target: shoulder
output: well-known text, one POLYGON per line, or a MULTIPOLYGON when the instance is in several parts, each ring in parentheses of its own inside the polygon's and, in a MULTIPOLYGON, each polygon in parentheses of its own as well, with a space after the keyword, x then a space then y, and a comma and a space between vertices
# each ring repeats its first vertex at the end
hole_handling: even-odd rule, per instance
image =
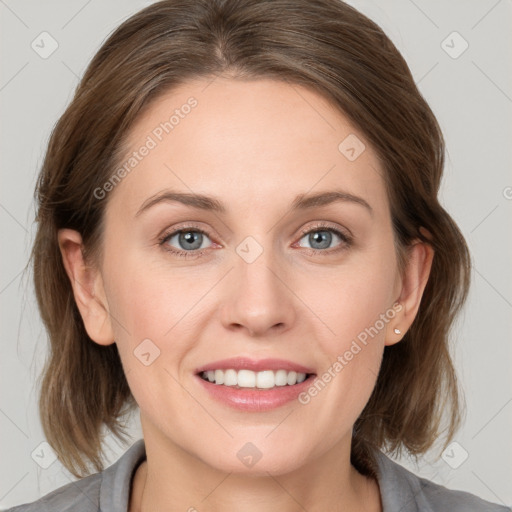
POLYGON ((79 510, 85 512, 98 512, 99 498, 102 477, 102 473, 97 473, 63 486, 47 494, 36 501, 16 506, 7 510, 6 512, 66 512, 74 510, 79 510))
POLYGON ((5 512, 70 512, 80 510, 80 512, 115 512, 127 510, 133 473, 137 466, 145 458, 145 447, 143 439, 134 443, 114 464, 102 471, 65 485, 47 494, 36 501, 16 506, 6 510, 5 512))
POLYGON ((431 506, 433 511, 439 511, 448 509, 452 512, 511 512, 512 508, 502 505, 484 500, 473 494, 462 491, 452 490, 422 478, 418 478, 423 492, 422 499, 431 506))
POLYGON ((390 458, 381 451, 377 451, 376 456, 378 466, 377 470, 383 508, 383 512, 391 512, 398 510, 405 512, 444 512, 448 510, 452 512, 512 512, 512 508, 484 500, 473 494, 467 492, 452 490, 416 475, 390 458))

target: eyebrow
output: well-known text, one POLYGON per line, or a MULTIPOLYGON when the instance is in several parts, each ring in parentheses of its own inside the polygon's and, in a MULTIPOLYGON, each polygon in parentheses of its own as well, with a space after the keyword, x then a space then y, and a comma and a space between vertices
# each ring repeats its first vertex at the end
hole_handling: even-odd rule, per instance
MULTIPOLYGON (((198 209, 225 214, 227 210, 220 200, 212 196, 197 194, 178 192, 170 190, 164 190, 147 199, 141 206, 135 215, 137 217, 144 212, 153 206, 163 202, 170 203, 177 202, 198 209)), ((367 201, 360 197, 342 190, 335 190, 309 194, 299 194, 294 200, 291 205, 291 211, 301 211, 316 208, 338 202, 342 202, 356 204, 364 207, 373 217, 373 209, 367 201)))

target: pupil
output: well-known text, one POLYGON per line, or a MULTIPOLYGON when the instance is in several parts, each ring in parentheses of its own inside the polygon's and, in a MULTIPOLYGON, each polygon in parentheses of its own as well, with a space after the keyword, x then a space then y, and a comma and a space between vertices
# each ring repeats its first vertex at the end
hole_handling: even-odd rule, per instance
POLYGON ((332 235, 330 232, 326 231, 321 231, 315 233, 311 235, 313 239, 314 243, 320 243, 322 246, 317 248, 327 248, 329 247, 332 235), (323 243, 322 241, 323 238, 323 243))
POLYGON ((196 249, 200 247, 201 243, 197 244, 197 241, 201 235, 201 233, 193 232, 187 232, 181 234, 181 238, 190 246, 188 248, 196 249), (193 246, 194 242, 196 242, 196 246, 193 246))

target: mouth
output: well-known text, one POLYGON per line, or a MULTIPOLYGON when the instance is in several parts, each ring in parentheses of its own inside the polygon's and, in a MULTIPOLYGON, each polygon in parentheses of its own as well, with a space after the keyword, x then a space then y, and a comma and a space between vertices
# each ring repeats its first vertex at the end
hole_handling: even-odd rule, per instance
POLYGON ((294 386, 303 382, 307 379, 312 377, 316 374, 303 372, 289 371, 282 369, 275 371, 269 369, 257 372, 246 369, 238 369, 230 368, 225 370, 219 369, 203 371, 198 374, 201 379, 217 385, 229 386, 235 389, 255 389, 264 390, 287 386, 294 386))
POLYGON ((217 401, 232 408, 248 412, 262 412, 280 407, 292 402, 313 383, 316 374, 313 369, 293 362, 281 359, 268 359, 256 361, 245 357, 238 357, 214 362, 196 369, 195 375, 203 390, 211 397, 217 401))

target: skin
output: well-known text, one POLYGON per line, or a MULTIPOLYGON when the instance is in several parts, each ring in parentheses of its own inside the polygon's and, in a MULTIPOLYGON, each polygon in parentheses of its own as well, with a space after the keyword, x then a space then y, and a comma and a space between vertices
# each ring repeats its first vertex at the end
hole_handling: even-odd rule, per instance
MULTIPOLYGON (((135 124, 128 139, 130 151, 136 150, 162 121, 194 95, 199 104, 107 195, 102 262, 87 266, 82 259, 80 233, 65 228, 59 232, 59 244, 77 304, 90 338, 100 345, 117 344, 129 385, 138 403, 148 459, 136 471, 130 498, 130 512, 156 510, 246 511, 349 510, 382 511, 378 483, 359 474, 349 462, 352 427, 373 392, 385 346, 399 342, 415 318, 434 256, 430 246, 418 242, 413 246, 404 276, 398 273, 389 206, 379 161, 365 137, 319 95, 305 88, 271 80, 243 81, 219 77, 212 81, 191 81, 163 95, 135 124), (282 358, 313 368, 320 376, 349 348, 353 340, 399 300, 402 308, 307 406, 295 400, 269 412, 240 412, 210 398, 193 374, 198 366, 227 357, 282 358), (163 232, 185 227, 189 221, 209 232, 203 239, 204 254, 184 259, 169 252, 157 240, 163 232), (166 188, 215 196, 228 208, 225 214, 200 210, 179 203, 161 202, 136 217, 136 212, 147 199, 166 188), (299 212, 289 209, 296 195, 342 189, 368 201, 373 212, 354 202, 338 202, 299 212), (301 230, 324 232, 318 221, 354 237, 350 246, 334 234, 325 250, 301 230), (351 162, 337 148, 349 134, 355 134, 367 147, 357 159, 351 162), (147 367, 132 352, 147 337, 160 349, 160 355, 147 367), (241 258, 235 249, 249 235, 264 249, 252 264, 241 258), (236 453, 249 441, 263 454, 252 468, 241 463, 236 453)), ((175 235, 165 246, 186 252, 187 248, 175 235)))

